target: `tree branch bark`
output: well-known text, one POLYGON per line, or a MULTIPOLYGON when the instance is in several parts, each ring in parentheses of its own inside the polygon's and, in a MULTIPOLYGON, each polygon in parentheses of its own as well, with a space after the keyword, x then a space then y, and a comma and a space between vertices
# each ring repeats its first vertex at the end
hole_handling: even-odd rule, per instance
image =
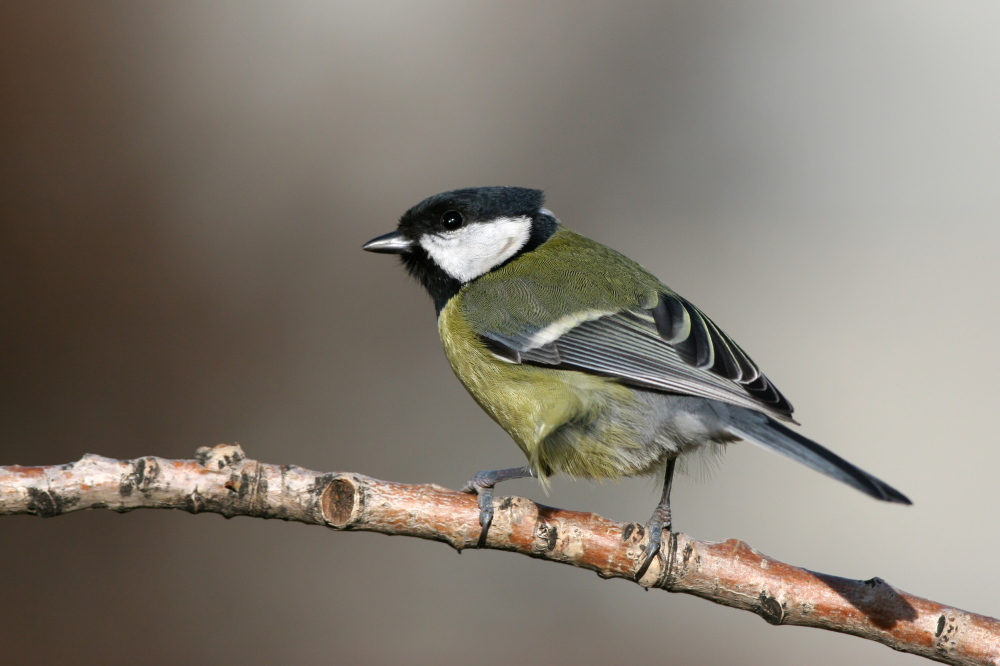
MULTIPOLYGON (((84 509, 103 508, 124 512, 139 508, 164 508, 297 521, 345 530, 362 530, 442 541, 457 549, 477 547, 480 534, 476 497, 433 485, 410 485, 378 480, 352 473, 321 473, 292 466, 263 463, 247 458, 237 444, 198 449, 194 460, 171 460, 153 457, 119 460, 88 454, 75 463, 44 467, 0 466, 0 515, 27 514, 50 517, 84 509)), ((664 545, 662 554, 638 583, 644 587, 696 595, 722 605, 754 612, 771 624, 807 626, 845 633, 880 642, 894 649, 950 664, 1000 664, 1000 621, 901 592, 880 578, 858 581, 809 571, 771 559, 738 540, 715 543, 699 541, 677 532, 664 545)), ((642 525, 616 523, 594 514, 555 509, 518 497, 497 497, 494 521, 483 547, 510 551, 592 570, 602 577, 632 579, 641 559, 646 534, 642 525)))

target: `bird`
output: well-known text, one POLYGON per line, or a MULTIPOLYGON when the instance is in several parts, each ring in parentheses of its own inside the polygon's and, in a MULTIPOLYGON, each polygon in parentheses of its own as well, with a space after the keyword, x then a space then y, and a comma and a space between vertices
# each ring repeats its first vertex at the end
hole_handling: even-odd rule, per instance
POLYGON ((743 349, 699 309, 631 259, 564 226, 546 207, 542 190, 519 187, 475 187, 442 192, 422 201, 402 214, 397 229, 363 244, 364 251, 399 255, 404 267, 428 292, 436 310, 440 338, 452 370, 477 403, 512 437, 527 459, 527 466, 478 472, 462 490, 478 494, 482 545, 493 518, 493 486, 509 479, 534 477, 544 482, 555 473, 595 480, 637 476, 662 477, 661 498, 645 527, 647 537, 634 578, 640 579, 659 553, 665 532, 672 530, 670 495, 677 458, 744 440, 783 455, 882 501, 912 504, 902 493, 786 425, 795 423, 792 406, 743 349))

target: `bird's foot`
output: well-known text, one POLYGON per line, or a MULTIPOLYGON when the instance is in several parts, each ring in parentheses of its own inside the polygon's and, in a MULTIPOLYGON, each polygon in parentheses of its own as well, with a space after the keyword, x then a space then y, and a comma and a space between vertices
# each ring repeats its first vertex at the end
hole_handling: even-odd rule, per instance
POLYGON ((493 517, 493 488, 496 482, 491 472, 480 472, 462 488, 462 492, 476 493, 478 497, 478 504, 480 511, 479 519, 481 531, 477 546, 480 547, 484 545, 493 517))
POLYGON ((643 550, 643 558, 642 563, 634 576, 637 583, 645 574, 655 558, 660 553, 664 531, 669 534, 671 530, 671 514, 669 506, 658 506, 653 515, 647 523, 646 528, 649 537, 646 545, 643 550))
POLYGON ((488 471, 479 471, 460 491, 478 494, 478 504, 480 511, 480 520, 481 532, 478 540, 477 547, 485 545, 487 535, 494 516, 493 499, 493 490, 495 485, 502 481, 533 476, 531 469, 527 467, 522 467, 488 471))

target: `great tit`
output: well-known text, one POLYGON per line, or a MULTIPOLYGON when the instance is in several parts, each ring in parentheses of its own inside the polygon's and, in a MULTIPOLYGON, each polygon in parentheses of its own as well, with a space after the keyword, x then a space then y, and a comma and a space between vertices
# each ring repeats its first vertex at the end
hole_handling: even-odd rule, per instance
POLYGON ((613 250, 567 229, 545 208, 542 191, 516 187, 481 187, 449 191, 428 198, 402 214, 397 230, 365 243, 365 251, 399 254, 405 267, 429 292, 437 312, 440 337, 452 369, 479 405, 511 436, 528 459, 528 466, 478 473, 464 490, 478 493, 483 540, 492 519, 492 488, 498 481, 533 476, 543 481, 557 471, 588 480, 659 474, 664 480, 661 499, 646 527, 649 537, 636 578, 641 577, 659 550, 664 530, 671 529, 670 488, 677 457, 742 439, 775 451, 883 501, 912 503, 892 487, 782 424, 792 420, 792 406, 743 350, 706 315, 635 262, 613 250))

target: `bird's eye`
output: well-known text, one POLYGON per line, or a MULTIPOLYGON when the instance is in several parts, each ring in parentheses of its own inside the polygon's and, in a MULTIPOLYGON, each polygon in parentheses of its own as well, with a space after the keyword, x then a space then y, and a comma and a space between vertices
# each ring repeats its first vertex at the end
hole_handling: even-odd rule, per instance
POLYGON ((459 211, 451 210, 445 213, 442 217, 442 226, 449 231, 453 231, 462 227, 465 221, 464 216, 459 211))

